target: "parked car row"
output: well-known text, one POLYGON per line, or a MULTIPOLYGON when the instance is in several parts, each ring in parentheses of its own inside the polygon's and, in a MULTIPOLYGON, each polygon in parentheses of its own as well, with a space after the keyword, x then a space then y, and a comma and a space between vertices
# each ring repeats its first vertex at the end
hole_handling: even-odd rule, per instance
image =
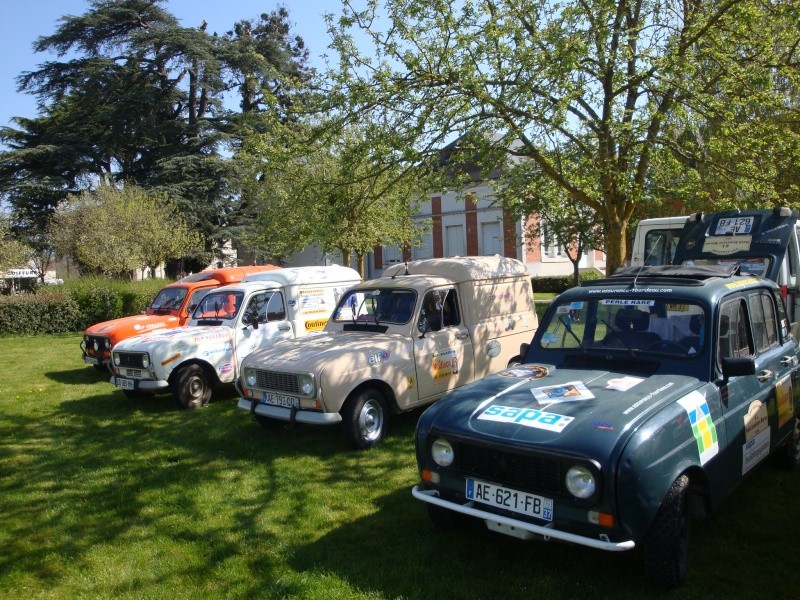
POLYGON ((109 344, 111 382, 127 394, 170 392, 183 408, 207 404, 215 386, 234 382, 239 395, 238 408, 266 427, 281 422, 341 426, 350 445, 363 450, 383 440, 390 415, 429 404, 416 425, 416 455, 421 483, 412 490, 437 527, 453 527, 463 518, 481 519, 491 531, 525 539, 556 540, 613 552, 642 547, 647 577, 661 586, 674 587, 686 576, 691 518, 706 515, 757 465, 774 453, 793 466, 800 464, 800 353, 780 288, 772 279, 740 274, 740 264, 692 264, 685 247, 677 249, 686 265, 628 268, 560 294, 538 325, 529 276, 520 261, 495 256, 420 260, 388 268, 380 278, 362 283, 356 272, 339 266, 274 269, 246 275, 240 282, 216 287, 197 300, 187 325, 153 330, 109 344))

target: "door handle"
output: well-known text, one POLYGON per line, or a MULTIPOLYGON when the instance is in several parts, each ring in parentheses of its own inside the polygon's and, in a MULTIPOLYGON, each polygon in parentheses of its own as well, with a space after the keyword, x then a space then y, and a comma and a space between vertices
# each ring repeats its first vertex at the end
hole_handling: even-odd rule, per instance
POLYGON ((455 337, 457 337, 455 338, 461 340, 465 339, 469 337, 469 333, 465 333, 461 332, 463 333, 457 333, 455 337))
POLYGON ((769 380, 773 377, 773 372, 770 370, 765 369, 757 375, 757 379, 761 382, 765 382, 769 380))
POLYGON ((292 328, 291 327, 288 323, 286 323, 278 325, 278 330, 283 331, 288 331, 292 328))
POLYGON ((794 357, 790 356, 782 356, 780 360, 780 364, 785 367, 792 366, 794 363, 794 357))

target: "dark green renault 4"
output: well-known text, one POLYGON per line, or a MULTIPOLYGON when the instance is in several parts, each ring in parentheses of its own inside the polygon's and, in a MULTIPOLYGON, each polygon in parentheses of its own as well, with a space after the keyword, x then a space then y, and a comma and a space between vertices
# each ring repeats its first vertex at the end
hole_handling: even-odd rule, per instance
POLYGON ((737 268, 668 266, 621 269, 612 277, 583 284, 560 295, 549 308, 521 363, 449 394, 422 414, 416 429, 416 450, 421 482, 412 493, 426 504, 429 516, 438 527, 452 526, 458 513, 483 520, 491 530, 526 539, 558 540, 610 551, 625 551, 641 545, 648 579, 667 587, 679 584, 686 573, 691 517, 709 514, 748 473, 772 453, 781 453, 788 465, 800 464, 800 383, 798 379, 798 343, 792 336, 778 285, 768 279, 734 274, 737 268))

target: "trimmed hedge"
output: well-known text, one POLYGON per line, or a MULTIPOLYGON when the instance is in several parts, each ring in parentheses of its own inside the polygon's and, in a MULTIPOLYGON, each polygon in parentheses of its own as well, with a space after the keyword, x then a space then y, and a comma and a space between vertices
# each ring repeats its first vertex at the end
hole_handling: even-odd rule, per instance
MULTIPOLYGON (((555 293, 557 294, 574 287, 574 278, 572 272, 568 275, 541 277, 532 277, 532 285, 534 293, 555 293)), ((580 280, 583 281, 598 279, 605 277, 602 273, 595 269, 583 269, 579 271, 580 280)))
POLYGON ((165 280, 151 280, 127 282, 90 278, 69 282, 63 286, 38 288, 35 294, 24 294, 9 296, 0 296, 0 335, 29 335, 47 333, 66 333, 80 331, 93 324, 143 312, 161 288, 171 281, 165 280))

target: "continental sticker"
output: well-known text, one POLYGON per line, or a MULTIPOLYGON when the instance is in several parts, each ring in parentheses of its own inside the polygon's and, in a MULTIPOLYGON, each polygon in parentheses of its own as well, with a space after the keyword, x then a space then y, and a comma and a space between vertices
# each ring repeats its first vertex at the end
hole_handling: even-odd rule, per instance
POLYGON ((306 331, 318 331, 323 329, 327 323, 327 319, 314 319, 305 321, 304 326, 306 331))
POLYGON ((704 396, 695 390, 677 401, 686 411, 698 449, 701 466, 718 454, 719 450, 716 428, 711 417, 709 408, 704 396))
POLYGON ((479 415, 476 419, 520 425, 560 433, 567 425, 573 421, 573 417, 543 411, 538 409, 495 405, 491 405, 479 415))

